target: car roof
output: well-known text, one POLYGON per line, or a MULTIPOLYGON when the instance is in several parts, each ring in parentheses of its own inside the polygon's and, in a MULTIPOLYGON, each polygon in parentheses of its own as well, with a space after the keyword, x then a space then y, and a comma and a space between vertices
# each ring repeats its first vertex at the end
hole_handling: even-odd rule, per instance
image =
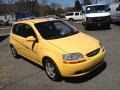
POLYGON ((92 5, 87 5, 84 7, 93 6, 102 5, 106 5, 104 4, 90 4, 92 5))
POLYGON ((15 24, 24 23, 34 23, 32 24, 38 23, 50 21, 54 21, 58 19, 50 18, 36 18, 34 19, 25 19, 16 21, 15 24))

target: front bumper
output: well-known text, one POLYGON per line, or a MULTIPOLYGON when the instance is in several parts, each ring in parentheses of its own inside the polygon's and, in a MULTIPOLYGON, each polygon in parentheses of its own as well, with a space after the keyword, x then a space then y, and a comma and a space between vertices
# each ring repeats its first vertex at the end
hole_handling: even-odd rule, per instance
POLYGON ((73 64, 67 64, 63 63, 62 66, 62 68, 60 68, 60 72, 62 76, 67 77, 74 77, 83 75, 88 73, 100 66, 104 61, 105 55, 105 50, 103 49, 101 49, 99 53, 93 57, 88 57, 84 58, 87 60, 85 61, 73 64))

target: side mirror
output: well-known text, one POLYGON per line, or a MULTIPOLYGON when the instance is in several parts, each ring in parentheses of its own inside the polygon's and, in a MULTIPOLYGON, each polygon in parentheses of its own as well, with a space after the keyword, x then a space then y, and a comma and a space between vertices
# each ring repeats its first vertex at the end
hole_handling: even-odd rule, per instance
POLYGON ((32 36, 30 36, 26 38, 26 41, 35 41, 35 38, 32 36))

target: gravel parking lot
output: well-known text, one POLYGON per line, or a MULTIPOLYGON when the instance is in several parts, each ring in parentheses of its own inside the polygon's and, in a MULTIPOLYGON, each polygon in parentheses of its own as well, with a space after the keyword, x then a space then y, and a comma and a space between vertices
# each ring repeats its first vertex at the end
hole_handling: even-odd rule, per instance
POLYGON ((84 30, 84 28, 81 23, 82 22, 75 22, 71 24, 76 27, 78 29, 87 34, 91 35, 96 38, 100 40, 105 48, 107 52, 106 58, 105 59, 105 63, 99 68, 87 75, 79 77, 73 78, 65 78, 60 82, 55 82, 50 80, 47 76, 43 69, 39 66, 23 58, 18 59, 14 59, 11 54, 9 47, 9 38, 8 33, 11 31, 8 29, 0 29, 0 90, 74 90, 72 89, 77 90, 119 90, 120 88, 120 71, 119 73, 120 67, 120 43, 120 26, 118 25, 112 24, 110 29, 104 30, 103 28, 97 29, 100 27, 94 28, 88 31, 84 30))

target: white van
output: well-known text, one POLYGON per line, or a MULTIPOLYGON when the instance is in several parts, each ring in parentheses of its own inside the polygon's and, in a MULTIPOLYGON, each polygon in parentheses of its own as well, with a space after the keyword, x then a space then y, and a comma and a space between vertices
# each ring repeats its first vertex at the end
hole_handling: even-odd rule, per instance
POLYGON ((116 2, 118 3, 114 3, 109 6, 110 14, 111 12, 111 17, 113 22, 120 22, 120 2, 116 2))
POLYGON ((93 26, 91 25, 96 26, 103 26, 107 28, 110 28, 111 18, 110 13, 108 11, 108 7, 104 4, 93 4, 91 5, 87 5, 84 7, 83 8, 83 18, 82 22, 86 29, 90 26, 93 26))
POLYGON ((66 14, 65 19, 70 21, 77 20, 82 20, 82 12, 70 12, 66 14))

